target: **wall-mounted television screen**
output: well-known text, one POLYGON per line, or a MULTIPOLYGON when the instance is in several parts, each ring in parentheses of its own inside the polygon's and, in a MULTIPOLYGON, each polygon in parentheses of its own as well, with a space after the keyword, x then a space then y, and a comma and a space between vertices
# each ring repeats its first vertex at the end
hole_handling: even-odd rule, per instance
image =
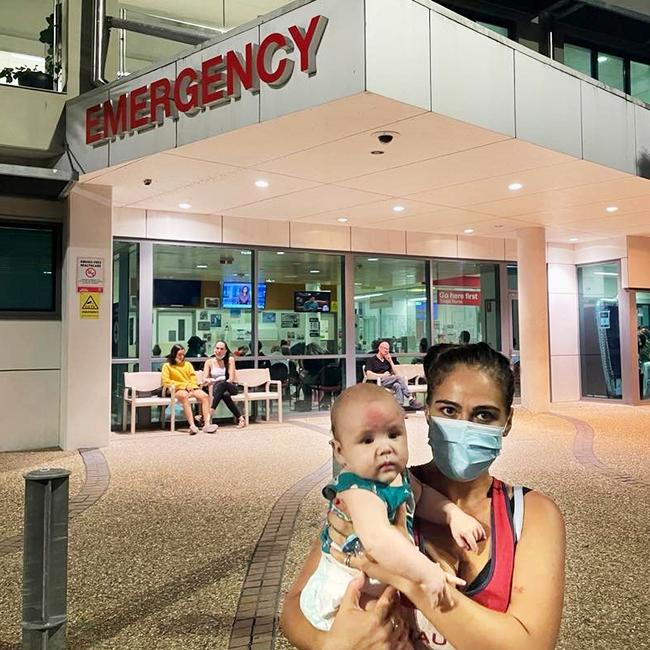
POLYGON ((153 293, 154 307, 169 307, 173 306, 182 307, 199 307, 201 294, 201 281, 188 280, 154 279, 153 288, 153 293))
MULTIPOLYGON (((222 308, 251 308, 252 304, 252 287, 251 283, 224 282, 222 293, 222 308)), ((258 283, 257 305, 258 309, 264 309, 266 297, 266 283, 258 283)))
POLYGON ((327 312, 331 311, 331 291, 298 291, 294 293, 294 312, 327 312))

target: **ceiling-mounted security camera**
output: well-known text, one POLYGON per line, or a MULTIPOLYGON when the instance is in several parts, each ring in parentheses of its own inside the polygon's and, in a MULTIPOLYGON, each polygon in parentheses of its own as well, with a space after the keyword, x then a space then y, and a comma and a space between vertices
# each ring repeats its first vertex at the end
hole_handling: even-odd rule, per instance
POLYGON ((399 133, 391 131, 381 131, 373 133, 373 136, 376 137, 379 142, 384 145, 392 143, 395 138, 399 137, 399 133))

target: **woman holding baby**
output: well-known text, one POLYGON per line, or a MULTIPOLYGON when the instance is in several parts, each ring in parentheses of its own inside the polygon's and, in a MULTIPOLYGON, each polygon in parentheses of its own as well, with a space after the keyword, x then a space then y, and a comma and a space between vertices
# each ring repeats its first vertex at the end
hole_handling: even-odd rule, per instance
POLYGON ((403 459, 402 426, 382 395, 353 401, 346 411, 332 414, 345 424, 346 434, 332 440, 336 456, 344 464, 341 476, 326 488, 330 506, 328 522, 285 601, 281 624, 288 639, 301 650, 398 650, 419 649, 476 650, 549 650, 555 647, 561 617, 564 587, 565 533, 563 519, 556 505, 539 492, 505 484, 488 472, 511 428, 514 381, 508 360, 483 343, 464 345, 441 344, 430 348, 423 363, 428 385, 426 413, 433 461, 400 474, 403 459), (399 540, 399 558, 387 552, 382 536, 393 535, 396 528, 416 544, 430 563, 426 566, 399 540), (372 479, 358 478, 357 445, 376 448, 376 465, 368 467, 372 479), (339 590, 330 588, 338 580, 346 589, 336 599, 315 604, 311 594, 339 590), (415 496, 395 502, 392 491, 410 491, 415 496), (379 524, 369 525, 368 506, 379 524), (346 431, 356 426, 359 431, 356 437, 346 431), (396 476, 382 475, 394 466, 396 476), (335 602, 334 616, 326 611, 335 602), (367 495, 374 491, 375 502, 367 495))

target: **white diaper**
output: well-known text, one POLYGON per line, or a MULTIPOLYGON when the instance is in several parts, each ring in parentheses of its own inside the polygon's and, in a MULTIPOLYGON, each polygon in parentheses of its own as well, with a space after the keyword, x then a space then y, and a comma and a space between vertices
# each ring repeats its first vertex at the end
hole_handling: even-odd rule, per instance
MULTIPOLYGON (((318 567, 308 581, 301 594, 300 601, 301 610, 309 622, 319 630, 328 631, 331 627, 345 592, 350 582, 361 573, 359 570, 347 567, 334 559, 330 554, 322 552, 318 567)), ((378 581, 367 579, 363 589, 364 593, 376 598, 384 591, 384 585, 378 581)))

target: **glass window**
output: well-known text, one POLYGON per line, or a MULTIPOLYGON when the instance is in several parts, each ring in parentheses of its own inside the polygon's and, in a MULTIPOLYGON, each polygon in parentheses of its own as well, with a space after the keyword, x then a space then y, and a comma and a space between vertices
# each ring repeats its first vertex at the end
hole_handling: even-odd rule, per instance
POLYGON ((284 354, 299 355, 338 354, 344 353, 342 306, 342 270, 343 260, 341 256, 318 253, 281 251, 259 251, 258 256, 258 304, 260 308, 257 325, 259 350, 261 355, 275 355, 284 354), (261 293, 265 293, 265 300, 261 300, 261 293))
MULTIPOLYGON (((118 3, 119 14, 121 18, 157 27, 191 31, 199 28, 206 33, 206 38, 215 37, 257 17, 288 4, 287 0, 256 0, 252 2, 241 2, 229 0, 213 0, 209 2, 176 3, 168 2, 165 6, 155 7, 156 3, 149 0, 132 0, 118 3)), ((142 34, 131 31, 120 30, 119 70, 118 76, 128 75, 189 48, 187 43, 142 34)))
POLYGON ((115 241, 113 249, 113 289, 112 312, 113 325, 112 330, 112 356, 119 359, 134 358, 138 357, 138 348, 139 320, 138 316, 139 296, 138 288, 139 244, 115 241))
POLYGON ((354 291, 356 346, 356 352, 364 353, 376 350, 377 341, 387 339, 391 344, 391 351, 398 354, 420 354, 420 343, 426 351, 429 333, 429 312, 426 291, 426 262, 410 259, 393 258, 358 255, 355 259, 354 291))
POLYGON ((480 25, 497 33, 505 37, 509 37, 509 30, 507 26, 499 25, 488 22, 480 21, 475 21, 480 25))
POLYGON ((564 44, 564 64, 569 67, 588 76, 592 76, 591 59, 592 52, 590 49, 567 43, 564 44))
POLYGON ((640 391, 641 399, 650 399, 650 292, 642 292, 638 291, 636 295, 637 325, 637 340, 639 369, 640 391))
POLYGON ((0 312, 25 313, 34 312, 54 315, 58 309, 57 293, 60 282, 58 264, 60 241, 60 229, 58 225, 0 225, 0 312))
POLYGON ((624 61, 622 58, 599 52, 597 56, 598 76, 598 80, 611 87, 624 91, 625 90, 624 61))
POLYGON ((484 341, 495 349, 500 349, 500 314, 498 265, 485 263, 457 261, 435 261, 432 266, 434 337, 435 343, 475 342, 484 341))
POLYGON ((632 60, 630 64, 631 84, 631 95, 638 98, 647 103, 650 103, 650 65, 641 63, 632 60))
MULTIPOLYGON (((212 355, 213 343, 222 338, 238 356, 251 356, 252 266, 252 254, 250 250, 220 248, 216 247, 155 244, 153 251, 153 302, 152 353, 154 357, 167 355, 173 344, 179 343, 187 347, 187 358, 196 360, 195 366, 200 369, 203 362, 198 358, 212 355)), ((258 305, 264 294, 261 290, 258 296, 258 305)))
POLYGON ((61 0, 31 0, 27 2, 15 0, 6 0, 0 4, 0 69, 2 73, 0 81, 14 85, 50 90, 63 90, 62 65, 62 32, 61 17, 64 13, 61 0))
POLYGON ((618 303, 619 269, 618 263, 601 263, 578 267, 579 299, 580 353, 582 396, 615 399, 622 399, 620 340, 618 303))

